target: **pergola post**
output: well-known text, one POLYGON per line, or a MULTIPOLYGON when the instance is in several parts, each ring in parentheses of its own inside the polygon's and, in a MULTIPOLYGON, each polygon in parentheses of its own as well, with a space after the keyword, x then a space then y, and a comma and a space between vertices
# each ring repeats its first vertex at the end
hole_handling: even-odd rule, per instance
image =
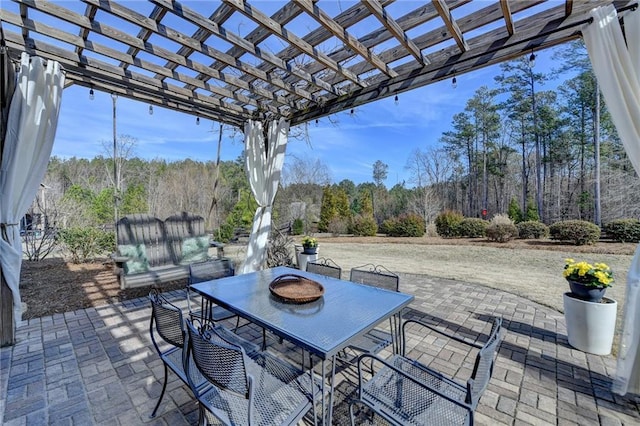
POLYGON ((15 332, 13 314, 13 296, 11 290, 10 290, 3 274, 0 273, 0 347, 12 345, 15 343, 15 332))

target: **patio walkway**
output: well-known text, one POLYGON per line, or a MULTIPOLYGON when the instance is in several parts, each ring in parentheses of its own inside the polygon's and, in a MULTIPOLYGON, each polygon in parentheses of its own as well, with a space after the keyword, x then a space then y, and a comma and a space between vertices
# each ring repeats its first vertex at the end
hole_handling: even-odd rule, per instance
MULTIPOLYGON (((148 332, 150 309, 146 298, 31 320, 18 330, 18 343, 13 347, 0 349, 0 424, 9 425, 59 424, 64 425, 134 425, 141 424, 176 425, 197 423, 197 410, 186 387, 173 374, 157 418, 148 419, 161 389, 162 365, 151 345, 148 332)), ((563 314, 513 295, 477 285, 415 275, 401 274, 401 291, 414 294, 416 299, 404 317, 420 317, 469 335, 488 332, 490 316, 503 315, 506 335, 500 349, 493 377, 476 413, 476 423, 482 425, 569 424, 640 425, 640 396, 619 397, 610 393, 611 378, 615 372, 615 358, 591 355, 572 349, 567 342, 563 314)), ((426 338, 417 345, 424 352, 421 359, 453 374, 468 374, 468 365, 458 352, 441 347, 426 338)), ((340 375, 339 392, 346 395, 353 390, 353 372, 347 368, 340 375)), ((279 344, 276 339, 270 339, 270 350, 284 351, 294 357, 301 352, 287 343, 279 344)), ((340 396, 333 423, 345 424, 345 398, 340 396)), ((260 338, 260 331, 250 325, 239 329, 245 337, 260 338)), ((172 296, 181 301, 185 294, 173 291, 172 296)))

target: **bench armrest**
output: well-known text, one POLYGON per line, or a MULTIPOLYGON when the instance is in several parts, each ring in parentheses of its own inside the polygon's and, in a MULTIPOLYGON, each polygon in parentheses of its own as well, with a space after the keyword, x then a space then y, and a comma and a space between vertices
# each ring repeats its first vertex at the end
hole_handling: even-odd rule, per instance
POLYGON ((112 254, 111 257, 111 258, 116 264, 120 264, 125 263, 131 259, 130 257, 116 254, 112 254))
POLYGON ((211 240, 209 244, 211 248, 216 248, 217 250, 217 258, 223 258, 224 256, 224 250, 225 244, 217 241, 211 240))

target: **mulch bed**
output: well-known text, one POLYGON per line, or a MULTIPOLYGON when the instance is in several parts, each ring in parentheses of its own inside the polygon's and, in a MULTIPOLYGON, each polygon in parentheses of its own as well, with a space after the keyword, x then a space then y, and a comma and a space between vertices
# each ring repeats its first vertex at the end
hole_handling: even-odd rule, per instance
MULTIPOLYGON (((121 290, 113 270, 113 263, 107 259, 98 260, 91 263, 74 264, 61 258, 48 258, 41 261, 35 262, 24 261, 22 265, 20 284, 21 298, 28 308, 23 313, 23 320, 118 302, 148 295, 151 287, 144 287, 121 290)), ((163 285, 163 290, 170 290, 186 287, 186 280, 180 280, 163 285)))

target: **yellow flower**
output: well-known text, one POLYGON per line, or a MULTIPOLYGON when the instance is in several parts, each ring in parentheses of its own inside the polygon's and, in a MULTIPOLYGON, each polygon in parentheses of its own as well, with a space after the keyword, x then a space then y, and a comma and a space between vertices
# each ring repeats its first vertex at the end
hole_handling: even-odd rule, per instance
POLYGON ((302 245, 305 247, 317 247, 318 243, 317 244, 317 239, 309 236, 304 236, 302 239, 302 245))
POLYGON ((563 277, 568 280, 578 282, 588 286, 597 287, 609 287, 614 281, 613 274, 609 266, 604 263, 598 263, 590 264, 584 261, 578 262, 569 258, 565 260, 565 265, 563 273, 563 277))

